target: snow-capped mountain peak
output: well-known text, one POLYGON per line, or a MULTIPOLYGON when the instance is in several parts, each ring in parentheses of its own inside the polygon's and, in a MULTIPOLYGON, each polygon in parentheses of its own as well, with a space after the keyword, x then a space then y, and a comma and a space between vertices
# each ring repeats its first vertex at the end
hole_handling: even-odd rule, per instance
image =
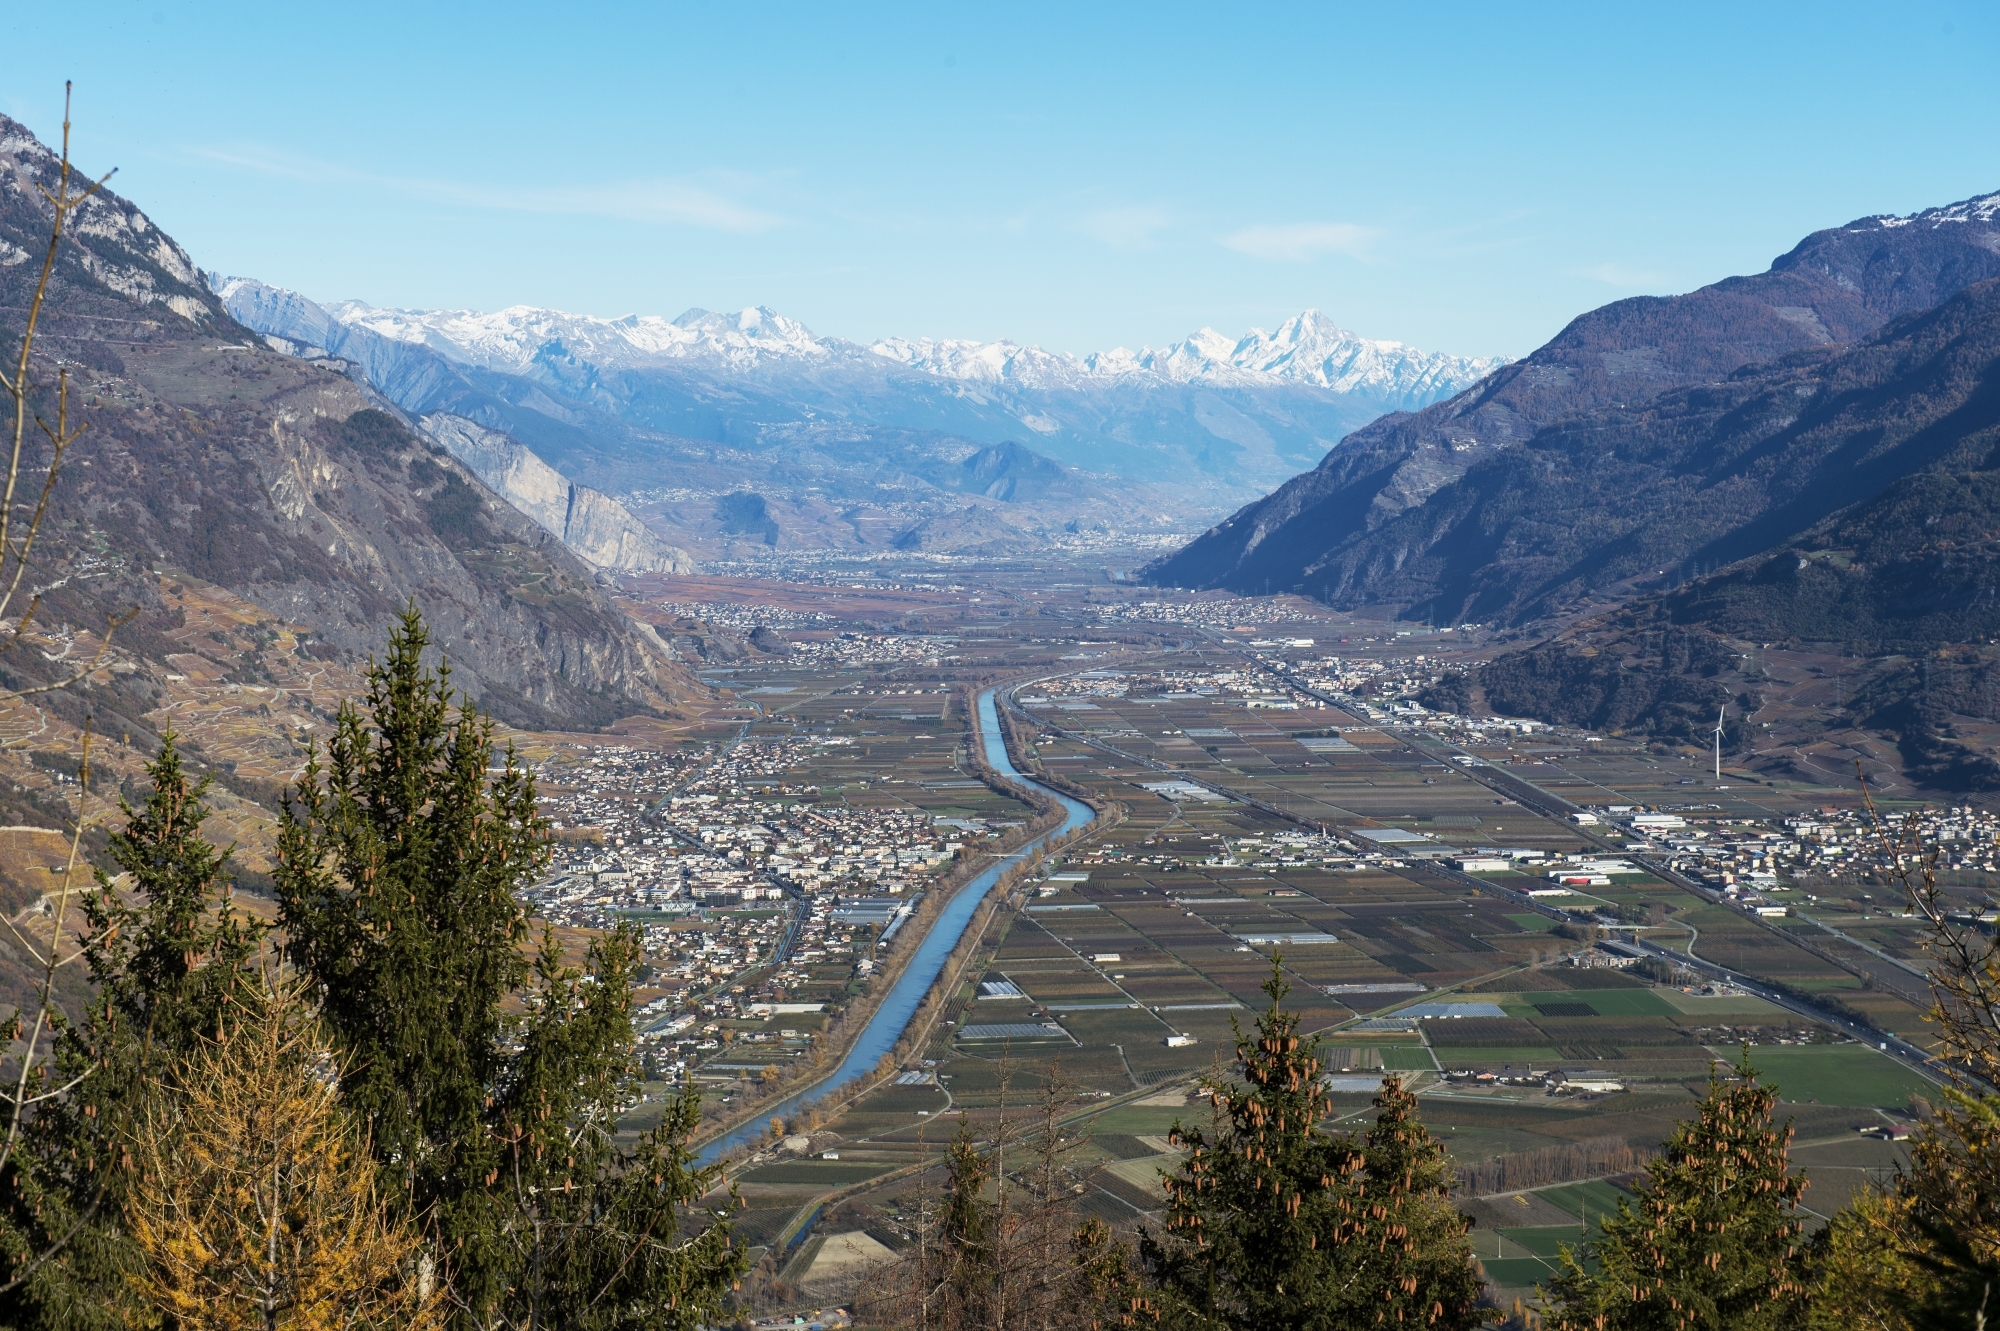
POLYGON ((1207 326, 1166 347, 1118 347, 1084 356, 1001 340, 885 338, 870 345, 820 336, 798 321, 761 306, 726 314, 695 308, 675 318, 636 314, 606 319, 523 304, 495 311, 391 309, 352 300, 325 306, 282 288, 211 274, 206 277, 232 315, 294 354, 324 353, 346 361, 408 411, 462 415, 491 430, 545 414, 593 432, 635 429, 695 439, 779 439, 824 428, 912 431, 995 445, 1031 440, 1034 450, 1055 461, 1238 500, 1315 464, 1350 431, 1390 410, 1415 410, 1468 386, 1499 363, 1438 355, 1350 333, 1316 310, 1237 339, 1207 326))
POLYGON ((672 326, 688 336, 678 344, 690 348, 699 346, 723 354, 760 353, 774 355, 825 356, 831 347, 799 322, 761 305, 731 314, 720 314, 693 308, 672 321, 672 326))
POLYGON ((981 382, 1016 381, 1035 386, 1148 374, 1177 382, 1221 382, 1243 385, 1281 381, 1305 383, 1339 392, 1371 391, 1384 394, 1401 405, 1419 396, 1427 403, 1443 392, 1458 391, 1505 362, 1499 358, 1464 358, 1424 352, 1393 341, 1368 340, 1344 329, 1313 308, 1284 322, 1275 333, 1254 329, 1237 341, 1207 326, 1166 348, 1132 351, 1121 347, 1080 358, 1011 342, 884 339, 869 346, 878 355, 942 377, 981 382))
POLYGON ((1947 205, 1930 208, 1905 216, 1885 214, 1862 219, 1850 225, 1849 230, 1893 229, 1908 226, 1935 226, 1952 223, 1993 223, 2000 220, 2000 192, 1995 192, 1947 205))
POLYGON ((1270 332, 1254 328, 1235 341, 1208 326, 1165 348, 1116 348, 1082 357, 1006 340, 885 338, 865 346, 818 336, 800 322, 762 306, 725 314, 694 308, 671 320, 651 314, 608 319, 524 305, 489 313, 464 310, 402 310, 343 300, 323 307, 335 321, 401 342, 423 345, 457 361, 508 373, 525 373, 538 363, 582 363, 603 371, 692 359, 742 373, 767 363, 879 358, 923 374, 968 383, 1043 389, 1075 388, 1138 377, 1242 387, 1291 383, 1378 398, 1385 407, 1411 409, 1462 389, 1505 362, 1497 358, 1465 358, 1427 352, 1393 341, 1367 339, 1343 328, 1317 309, 1305 310, 1270 332))
POLYGON ((558 357, 609 369, 691 357, 719 360, 741 370, 770 357, 824 356, 831 347, 798 322, 763 307, 722 315, 695 308, 672 320, 649 314, 606 319, 531 306, 515 306, 493 313, 458 310, 405 310, 372 306, 358 301, 341 301, 324 307, 336 320, 395 340, 425 345, 456 361, 518 374, 540 360, 558 357))

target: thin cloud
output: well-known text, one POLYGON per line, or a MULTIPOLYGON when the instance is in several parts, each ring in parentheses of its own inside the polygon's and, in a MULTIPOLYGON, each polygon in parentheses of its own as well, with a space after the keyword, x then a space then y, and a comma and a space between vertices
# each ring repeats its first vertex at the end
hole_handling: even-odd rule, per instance
POLYGON ((730 232, 763 232, 782 224, 783 218, 736 202, 713 191, 681 181, 651 179, 569 188, 490 186, 440 179, 380 175, 253 146, 244 149, 197 149, 197 155, 211 161, 271 177, 309 184, 372 188, 430 202, 490 210, 560 216, 587 216, 651 224, 676 224, 730 232))
POLYGON ((1128 207, 1100 210, 1089 214, 1080 220, 1076 230, 1115 249, 1136 250, 1151 247, 1157 234, 1170 224, 1170 218, 1161 209, 1148 207, 1128 207))
POLYGON ((1625 288, 1661 287, 1669 281, 1665 274, 1649 270, 1637 269, 1613 262, 1608 262, 1580 271, 1579 275, 1616 287, 1625 288))
POLYGON ((1360 257, 1378 234, 1376 229, 1348 223, 1296 223, 1292 224, 1259 224, 1245 227, 1222 238, 1219 242, 1226 248, 1254 258, 1286 262, 1308 262, 1329 254, 1337 253, 1360 257))

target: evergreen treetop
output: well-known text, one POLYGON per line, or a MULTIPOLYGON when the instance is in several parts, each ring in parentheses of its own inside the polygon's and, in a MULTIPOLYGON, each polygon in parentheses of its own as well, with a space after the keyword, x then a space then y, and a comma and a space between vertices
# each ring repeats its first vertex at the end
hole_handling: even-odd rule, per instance
POLYGON ((1466 1224, 1448 1204, 1449 1178, 1442 1149, 1415 1120, 1415 1101, 1392 1077, 1384 1080, 1375 1130, 1364 1142, 1320 1127, 1329 1112, 1316 1038, 1300 1035, 1300 1017, 1282 1006, 1289 988, 1275 959, 1254 1041, 1238 1035, 1241 1080, 1207 1079, 1214 1120, 1210 1131, 1175 1127, 1174 1138, 1187 1151, 1179 1170, 1165 1178, 1168 1202, 1164 1234, 1141 1233, 1141 1255, 1168 1324, 1198 1328, 1330 1330, 1403 1320, 1426 1326, 1461 1327, 1477 1324, 1478 1281, 1465 1240, 1466 1224))
POLYGON ((1788 1172, 1791 1126, 1773 1124, 1777 1091, 1759 1082, 1746 1048, 1731 1077, 1712 1070, 1708 1093, 1695 1117, 1678 1124, 1632 1201, 1621 1200, 1617 1214, 1602 1222, 1602 1236, 1579 1252, 1562 1250, 1550 1326, 1566 1331, 1751 1331, 1796 1323, 1806 1291, 1806 1263, 1799 1206, 1807 1181, 1788 1172))
POLYGON ((255 977, 250 964, 264 937, 264 927, 230 908, 229 850, 220 851, 203 836, 210 777, 191 783, 182 761, 176 734, 169 728, 148 768, 152 791, 138 809, 120 800, 127 826, 109 838, 108 854, 127 877, 123 889, 135 899, 130 904, 104 870, 96 871, 97 891, 85 901, 84 959, 98 994, 91 1021, 101 1033, 124 1032, 160 1056, 145 1060, 148 1066, 163 1066, 192 1052, 201 1040, 213 1038, 227 1003, 246 994, 255 977))
POLYGON ((526 979, 526 914, 514 897, 546 863, 546 839, 529 776, 509 749, 501 773, 490 779, 492 724, 466 701, 453 713, 449 666, 426 667, 427 632, 413 605, 391 635, 386 659, 368 670, 366 713, 344 703, 323 762, 315 749, 280 816, 277 888, 290 960, 319 986, 323 1013, 343 1058, 343 1092, 412 1209, 435 1225, 460 1296, 474 1307, 491 1307, 501 1298, 509 1265, 492 1188, 505 1159, 491 1109, 509 1069, 503 1003, 526 979))
POLYGON ((369 674, 365 709, 344 705, 324 761, 314 752, 280 819, 277 884, 291 961, 313 980, 343 1065, 343 1093, 409 1213, 430 1228, 459 1325, 692 1326, 716 1313, 748 1262, 725 1225, 692 1214, 718 1171, 696 1168, 686 1143, 699 1122, 699 1096, 688 1086, 655 1130, 628 1151, 614 1137, 635 1079, 630 995, 642 952, 629 924, 592 940, 583 969, 567 964, 552 929, 529 960, 527 917, 517 898, 548 864, 548 828, 536 809, 535 785, 510 745, 497 763, 491 721, 451 694, 449 667, 426 667, 427 631, 412 605, 369 674))

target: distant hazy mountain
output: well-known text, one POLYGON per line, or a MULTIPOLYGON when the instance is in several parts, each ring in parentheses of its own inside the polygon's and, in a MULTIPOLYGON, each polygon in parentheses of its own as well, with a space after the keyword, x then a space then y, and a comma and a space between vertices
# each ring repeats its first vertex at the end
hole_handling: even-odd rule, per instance
POLYGON ((815 335, 801 323, 762 306, 727 315, 694 309, 671 321, 653 315, 610 320, 521 305, 493 313, 388 309, 345 300, 322 307, 332 320, 401 342, 425 345, 465 364, 510 373, 530 373, 553 352, 600 370, 637 368, 687 360, 745 374, 780 360, 830 366, 868 354, 938 377, 987 384, 1011 383, 1030 388, 1071 388, 1131 379, 1254 387, 1301 382, 1345 395, 1364 394, 1395 409, 1415 409, 1468 385, 1506 362, 1503 358, 1465 358, 1425 352, 1391 341, 1368 340, 1339 327, 1317 310, 1307 310, 1269 333, 1257 328, 1235 342, 1209 327, 1161 350, 1119 348, 1082 357, 1009 342, 885 339, 865 346, 815 335))
MULTIPOLYGON (((1322 462, 1148 570, 1157 582, 1247 591, 1302 590, 1344 606, 1386 602, 1445 620, 1531 617, 1636 576, 1670 576, 1679 563, 1739 557, 1799 529, 1763 515, 1802 487, 1852 504, 1896 478, 1867 467, 1834 484, 1852 442, 1826 442, 1843 421, 1889 426, 1843 396, 1864 378, 1883 400, 1942 401, 1938 387, 1882 368, 1897 347, 1929 347, 1928 335, 1886 329, 1880 351, 1840 361, 1828 355, 1873 337, 1894 319, 1930 308, 2000 273, 2000 194, 1903 217, 1871 217, 1811 235, 1762 274, 1728 279, 1683 296, 1627 299, 1580 316, 1547 345, 1450 400, 1358 430, 1322 462), (1793 443, 1815 430, 1810 463, 1793 443), (1804 471, 1768 470, 1775 458, 1789 458, 1804 471)), ((1928 447, 1896 450, 1897 466, 1924 466, 1928 447)), ((1973 337, 1978 309, 1940 322, 1973 337)), ((1799 515, 1799 526, 1825 516, 1823 504, 1799 515)), ((1975 343, 1956 341, 1959 355, 1976 357, 1975 343)), ((1947 432, 1971 417, 1937 422, 1947 432)))
MULTIPOLYGON (((293 293, 241 279, 213 279, 232 313, 252 328, 354 360, 407 409, 427 411, 443 404, 416 400, 446 392, 433 357, 461 370, 476 390, 569 423, 582 411, 678 438, 751 447, 802 427, 934 432, 985 445, 1016 441, 1069 466, 1167 488, 1196 503, 1234 502, 1312 464, 1348 432, 1385 412, 1415 409, 1462 389, 1505 362, 1442 356, 1348 333, 1314 310, 1234 342, 1207 328, 1165 349, 1115 350, 1079 357, 1016 344, 894 339, 867 345, 818 336, 796 321, 762 307, 725 316, 695 309, 673 320, 650 316, 602 319, 527 306, 493 312, 396 310, 347 301, 320 306, 293 293)), ((528 440, 533 426, 484 420, 528 440)))
MULTIPOLYGON (((297 294, 243 279, 210 279, 229 307, 280 351, 309 360, 331 358, 425 422, 461 421, 504 442, 462 457, 493 460, 487 478, 556 531, 556 487, 575 484, 623 500, 654 535, 701 558, 737 558, 779 549, 883 550, 903 530, 965 509, 967 499, 1023 510, 1005 520, 1019 532, 1186 531, 1215 507, 1159 488, 1066 466, 1012 439, 986 444, 935 430, 907 429, 825 415, 796 419, 781 406, 703 439, 656 429, 639 420, 686 384, 645 381, 638 403, 534 369, 512 373, 521 353, 503 337, 460 326, 461 361, 420 341, 391 336, 362 321, 350 322, 297 294), (536 479, 529 460, 553 470, 536 479)), ((711 343, 707 361, 753 365, 770 358, 768 344, 802 340, 775 321, 739 321, 726 329, 712 321, 696 333, 711 343)), ((570 332, 607 365, 642 354, 635 341, 586 323, 570 332)), ((732 412, 748 411, 740 388, 713 388, 715 400, 732 412)), ((380 321, 411 339, 422 331, 410 322, 380 321)), ((457 448, 473 436, 459 429, 446 442, 457 448)), ((863 350, 863 363, 893 369, 863 350)))

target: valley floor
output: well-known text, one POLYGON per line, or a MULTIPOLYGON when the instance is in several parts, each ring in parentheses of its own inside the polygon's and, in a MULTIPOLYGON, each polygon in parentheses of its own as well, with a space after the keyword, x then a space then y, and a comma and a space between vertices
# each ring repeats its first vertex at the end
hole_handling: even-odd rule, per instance
MULTIPOLYGON (((1754 753, 1715 776, 1709 755, 1427 710, 1410 702, 1443 672, 1493 655, 1488 638, 1333 615, 1306 601, 1167 592, 1130 584, 1116 559, 997 562, 917 555, 625 581, 624 608, 654 625, 716 694, 681 717, 630 720, 603 734, 514 732, 562 840, 533 904, 573 948, 614 920, 633 920, 648 939, 642 1051, 654 1080, 628 1126, 647 1123, 676 1075, 695 1074, 717 1119, 737 1120, 827 1067, 951 887, 1036 826, 1037 808, 986 778, 971 748, 967 698, 998 684, 1022 768, 1111 812, 996 911, 953 989, 884 1085, 791 1122, 732 1166, 747 1201, 738 1232, 765 1250, 758 1295, 770 1308, 838 1302, 873 1263, 904 1244, 932 1163, 964 1114, 985 1134, 1022 1115, 1053 1066, 1075 1085, 1071 1113, 1089 1136, 1070 1161, 1085 1209, 1125 1228, 1157 1213, 1173 1124, 1207 1119, 1194 1082, 1226 1060, 1275 963, 1324 1047, 1337 1105, 1358 1123, 1383 1073, 1405 1076, 1465 1176, 1475 1247, 1498 1297, 1529 1293, 1563 1243, 1578 1242, 1704 1087, 1714 1060, 1750 1057, 1781 1089, 1817 1215, 1906 1159, 1892 1132, 1929 1088, 1919 937, 1896 903, 1844 865, 1868 856, 1847 749, 1869 759, 1894 813, 1919 805, 1886 752, 1861 737, 1808 733, 1830 663, 1771 650, 1761 665, 1774 682, 1754 753), (1646 950, 1668 960, 1643 979, 1628 963, 1646 950), (1632 829, 1649 809, 1681 824, 1632 829)), ((166 592, 187 613, 162 712, 226 778, 215 797, 251 888, 269 865, 271 805, 358 676, 314 661, 295 633, 228 595, 181 577, 166 592)), ((17 802, 73 814, 75 727, 52 712, 17 708, 4 764, 17 802)), ((47 833, 12 832, 0 860, 22 922, 34 921, 60 847, 47 833)), ((1948 819, 1964 838, 1951 889, 1982 909, 1993 881, 1990 818, 1967 805, 1948 819)), ((98 768, 129 779, 139 756, 107 740, 98 768)))

